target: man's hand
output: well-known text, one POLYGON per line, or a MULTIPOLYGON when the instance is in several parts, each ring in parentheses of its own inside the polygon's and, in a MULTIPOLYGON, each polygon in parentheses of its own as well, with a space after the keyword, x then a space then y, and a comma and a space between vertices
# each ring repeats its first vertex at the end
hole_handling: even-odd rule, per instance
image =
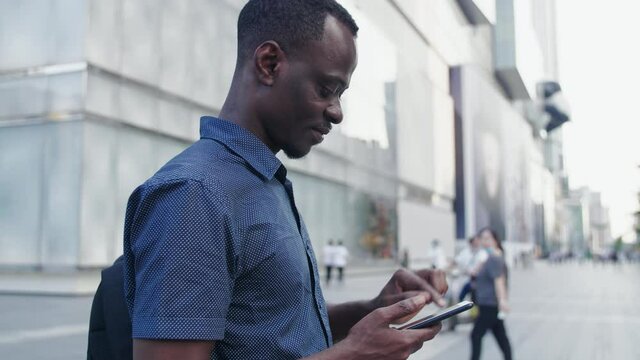
MULTIPOLYGON (((377 297, 371 300, 333 305, 328 309, 332 333, 336 342, 345 338, 351 328, 368 314, 379 308, 388 306, 417 295, 422 295, 425 299, 425 303, 434 302, 440 306, 446 305, 442 297, 448 288, 444 271, 437 270, 426 270, 412 271, 404 269, 396 271, 377 297)), ((419 310, 395 320, 394 324, 404 323, 415 315, 419 310)))
POLYGON ((426 329, 406 330, 397 330, 389 327, 389 324, 398 322, 402 319, 418 312, 423 308, 427 301, 427 295, 419 295, 385 307, 380 308, 372 312, 351 328, 347 337, 330 350, 336 351, 336 358, 361 359, 375 360, 380 359, 405 359, 422 347, 424 342, 434 338, 441 328, 440 324, 426 329))
POLYGON ((510 311, 510 307, 507 301, 505 300, 501 300, 503 301, 499 301, 499 311, 507 313, 511 312, 510 311))
MULTIPOLYGON (((425 269, 416 271, 401 269, 396 271, 377 297, 372 300, 372 308, 384 307, 415 296, 420 295, 424 296, 426 304, 433 302, 442 307, 446 305, 442 295, 448 290, 448 286, 445 273, 440 270, 429 270, 425 269)), ((397 323, 404 323, 415 315, 418 312, 408 314, 404 317, 397 319, 397 323)))

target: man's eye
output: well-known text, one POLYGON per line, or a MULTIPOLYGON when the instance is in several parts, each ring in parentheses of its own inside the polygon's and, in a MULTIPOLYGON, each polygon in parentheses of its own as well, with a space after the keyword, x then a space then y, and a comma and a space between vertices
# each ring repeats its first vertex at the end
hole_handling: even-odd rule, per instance
POLYGON ((321 86, 320 89, 320 96, 324 98, 326 98, 330 97, 333 93, 331 90, 324 86, 321 86))

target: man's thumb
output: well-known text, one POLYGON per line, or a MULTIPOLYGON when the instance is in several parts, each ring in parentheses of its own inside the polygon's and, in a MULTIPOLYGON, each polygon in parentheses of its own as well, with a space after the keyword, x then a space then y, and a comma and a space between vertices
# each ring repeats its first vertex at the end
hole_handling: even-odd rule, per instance
POLYGON ((423 308, 427 301, 426 296, 422 295, 419 295, 403 300, 391 305, 381 309, 383 317, 386 323, 391 323, 398 319, 406 317, 419 311, 423 308))

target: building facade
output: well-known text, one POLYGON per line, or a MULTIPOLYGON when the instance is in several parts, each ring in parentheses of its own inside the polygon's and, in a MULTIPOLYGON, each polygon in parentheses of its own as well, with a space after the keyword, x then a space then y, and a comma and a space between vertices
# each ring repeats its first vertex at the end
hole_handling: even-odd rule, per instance
POLYGON ((491 66, 479 66, 478 62, 463 63, 452 68, 451 79, 456 115, 457 175, 457 192, 456 205, 458 238, 468 237, 485 227, 493 228, 504 241, 510 258, 524 252, 546 253, 550 243, 563 233, 565 225, 559 218, 563 202, 562 183, 566 177, 562 160, 563 154, 561 126, 570 116, 558 82, 555 21, 555 0, 538 1, 500 0, 483 2, 462 0, 458 2, 470 23, 477 32, 487 28, 493 33, 491 66))
MULTIPOLYGON (((122 253, 123 220, 126 202, 132 190, 155 172, 161 165, 198 138, 199 116, 218 113, 230 83, 236 56, 236 19, 244 1, 216 0, 165 1, 137 0, 102 1, 92 0, 43 0, 26 2, 3 2, 0 11, 1 32, 16 35, 2 37, 0 68, 0 195, 2 206, 0 214, 0 266, 49 269, 103 267, 122 253)), ((344 1, 363 29, 359 38, 360 63, 348 95, 344 99, 345 123, 317 149, 300 161, 283 160, 290 170, 300 208, 317 248, 330 239, 343 240, 354 255, 354 262, 370 263, 396 259, 399 249, 407 248, 416 259, 425 256, 427 240, 438 238, 452 250, 454 238, 454 151, 453 108, 448 86, 448 65, 407 17, 421 1, 344 1)), ((440 2, 446 16, 455 17, 455 4, 440 2)))
MULTIPOLYGON (((345 121, 303 160, 281 159, 290 170, 296 198, 316 248, 321 248, 329 239, 345 241, 355 264, 370 265, 393 263, 406 252, 415 266, 427 263, 430 243, 437 238, 448 256, 453 256, 456 239, 468 237, 483 226, 495 226, 508 242, 532 246, 543 242, 556 230, 554 210, 558 201, 555 191, 562 169, 552 171, 544 153, 545 141, 536 130, 545 112, 535 91, 537 81, 556 80, 553 0, 525 2, 520 1, 392 0, 341 0, 362 28, 358 37, 359 64, 343 102, 345 121)), ((129 194, 168 160, 198 138, 199 116, 218 114, 230 83, 236 61, 236 19, 245 0, 37 0, 0 3, 0 32, 13 35, 0 37, 0 250, 0 266, 43 269, 104 267, 122 253, 124 211, 129 194)))
POLYGON ((605 254, 612 244, 612 240, 608 207, 607 208, 602 202, 600 193, 593 191, 586 187, 571 190, 568 197, 564 202, 567 221, 565 240, 555 246, 556 250, 570 251, 576 254, 584 255, 587 251, 592 254, 605 254))

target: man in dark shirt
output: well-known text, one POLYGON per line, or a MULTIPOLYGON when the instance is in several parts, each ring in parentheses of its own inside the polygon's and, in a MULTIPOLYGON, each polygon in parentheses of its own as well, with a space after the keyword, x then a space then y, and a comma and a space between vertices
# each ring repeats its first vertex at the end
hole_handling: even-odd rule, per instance
POLYGON ((355 39, 358 29, 348 12, 333 0, 252 0, 242 9, 238 23, 238 60, 229 93, 218 118, 206 117, 201 118, 201 139, 168 163, 130 196, 125 223, 124 256, 125 295, 132 322, 134 359, 141 359, 345 359, 405 359, 438 333, 440 326, 419 330, 394 330, 388 324, 405 321, 432 300, 440 304, 447 285, 442 272, 399 270, 373 300, 326 306, 322 295, 315 257, 304 222, 296 208, 292 184, 287 178, 287 171, 274 154, 281 150, 292 159, 305 156, 343 117, 339 98, 348 86, 357 61, 355 39))

